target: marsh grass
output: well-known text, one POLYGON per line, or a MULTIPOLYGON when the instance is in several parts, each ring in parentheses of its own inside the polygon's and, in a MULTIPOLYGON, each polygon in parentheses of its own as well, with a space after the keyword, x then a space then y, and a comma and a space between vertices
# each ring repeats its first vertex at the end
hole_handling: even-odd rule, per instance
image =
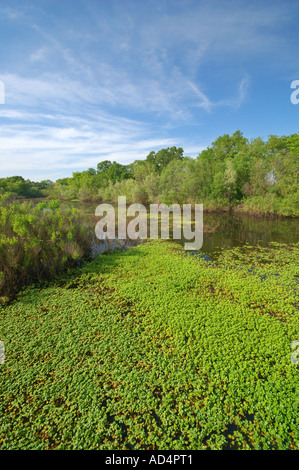
POLYGON ((22 287, 32 282, 54 277, 68 267, 75 266, 80 260, 88 255, 90 251, 91 235, 91 229, 75 209, 71 208, 61 208, 59 201, 55 200, 35 203, 31 202, 11 201, 8 196, 0 196, 0 296, 8 298, 12 296, 22 287))

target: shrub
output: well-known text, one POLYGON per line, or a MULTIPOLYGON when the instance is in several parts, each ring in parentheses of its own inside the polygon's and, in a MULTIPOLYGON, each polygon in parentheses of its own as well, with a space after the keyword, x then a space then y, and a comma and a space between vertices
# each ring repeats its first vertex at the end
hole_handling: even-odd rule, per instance
POLYGON ((33 281, 40 280, 54 276, 66 268, 74 265, 89 253, 91 240, 91 228, 84 224, 76 209, 61 209, 59 201, 55 200, 35 204, 31 202, 9 201, 9 195, 0 196, 0 223, 2 229, 0 235, 0 295, 10 296, 23 286, 33 281))

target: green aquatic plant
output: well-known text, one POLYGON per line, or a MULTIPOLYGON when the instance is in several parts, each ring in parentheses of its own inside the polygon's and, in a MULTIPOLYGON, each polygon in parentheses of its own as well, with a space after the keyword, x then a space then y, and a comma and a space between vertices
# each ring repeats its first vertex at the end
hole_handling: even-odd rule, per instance
POLYGON ((0 338, 5 346, 5 363, 0 366, 0 449, 108 449, 115 450, 154 449, 164 450, 213 449, 265 450, 298 449, 299 437, 297 422, 298 398, 298 366, 291 361, 291 343, 299 339, 298 292, 298 263, 299 245, 276 245, 270 248, 249 247, 221 252, 214 263, 190 256, 173 243, 158 240, 142 244, 126 251, 106 254, 52 281, 25 288, 11 304, 0 306, 0 338))

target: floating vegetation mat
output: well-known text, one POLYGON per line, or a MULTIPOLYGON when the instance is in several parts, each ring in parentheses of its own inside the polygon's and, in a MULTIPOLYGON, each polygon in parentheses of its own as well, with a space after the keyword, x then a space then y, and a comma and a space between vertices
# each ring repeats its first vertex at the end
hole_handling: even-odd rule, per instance
POLYGON ((298 282, 299 245, 274 245, 267 248, 249 246, 220 253, 216 263, 210 263, 202 257, 187 256, 176 244, 159 240, 145 243, 129 249, 100 255, 93 261, 53 281, 29 287, 21 292, 13 302, 0 306, 0 339, 5 347, 5 358, 0 365, 0 449, 148 449, 152 450, 229 449, 298 449, 299 440, 298 413, 298 365, 291 347, 299 337, 298 282))

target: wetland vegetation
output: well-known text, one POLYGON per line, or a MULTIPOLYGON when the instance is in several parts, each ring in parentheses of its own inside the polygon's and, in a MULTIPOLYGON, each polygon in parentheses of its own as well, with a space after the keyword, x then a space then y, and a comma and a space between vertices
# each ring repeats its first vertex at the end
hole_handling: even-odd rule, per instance
POLYGON ((208 148, 200 152, 196 158, 185 156, 183 148, 172 147, 150 152, 144 160, 137 160, 129 164, 121 164, 117 162, 103 161, 99 162, 96 168, 73 172, 72 176, 59 179, 55 182, 47 180, 36 183, 17 176, 0 179, 0 193, 10 193, 17 197, 39 197, 45 194, 54 199, 89 201, 109 201, 116 202, 119 195, 126 196, 128 202, 147 204, 156 203, 177 204, 194 203, 204 204, 205 210, 233 210, 256 214, 272 214, 286 216, 299 216, 299 177, 298 173, 299 163, 299 135, 282 136, 270 135, 266 141, 260 138, 249 140, 243 136, 242 132, 238 130, 232 135, 226 134, 217 138, 208 148))
POLYGON ((5 361, 0 366, 0 449, 47 449, 178 450, 221 449, 294 450, 299 448, 298 417, 298 363, 291 360, 291 344, 299 339, 298 146, 298 135, 283 137, 270 136, 266 143, 259 139, 249 142, 237 131, 233 136, 222 136, 195 159, 183 156, 183 150, 174 147, 150 153, 146 159, 127 166, 107 162, 54 183, 47 180, 37 184, 19 177, 0 179, 0 340, 5 344, 5 361), (95 207, 103 200, 113 203, 121 193, 129 202, 152 203, 204 203, 204 239, 201 251, 183 251, 183 240, 148 240, 128 249, 111 251, 95 257, 95 207))
POLYGON ((15 301, 0 308, 1 337, 6 347, 6 362, 1 367, 1 432, 0 445, 2 449, 240 449, 298 449, 298 368, 290 359, 292 341, 298 336, 298 244, 278 244, 258 248, 249 246, 225 250, 213 264, 201 257, 188 257, 178 244, 157 240, 142 244, 123 252, 117 251, 100 256, 53 281, 29 287, 20 293, 15 301))

